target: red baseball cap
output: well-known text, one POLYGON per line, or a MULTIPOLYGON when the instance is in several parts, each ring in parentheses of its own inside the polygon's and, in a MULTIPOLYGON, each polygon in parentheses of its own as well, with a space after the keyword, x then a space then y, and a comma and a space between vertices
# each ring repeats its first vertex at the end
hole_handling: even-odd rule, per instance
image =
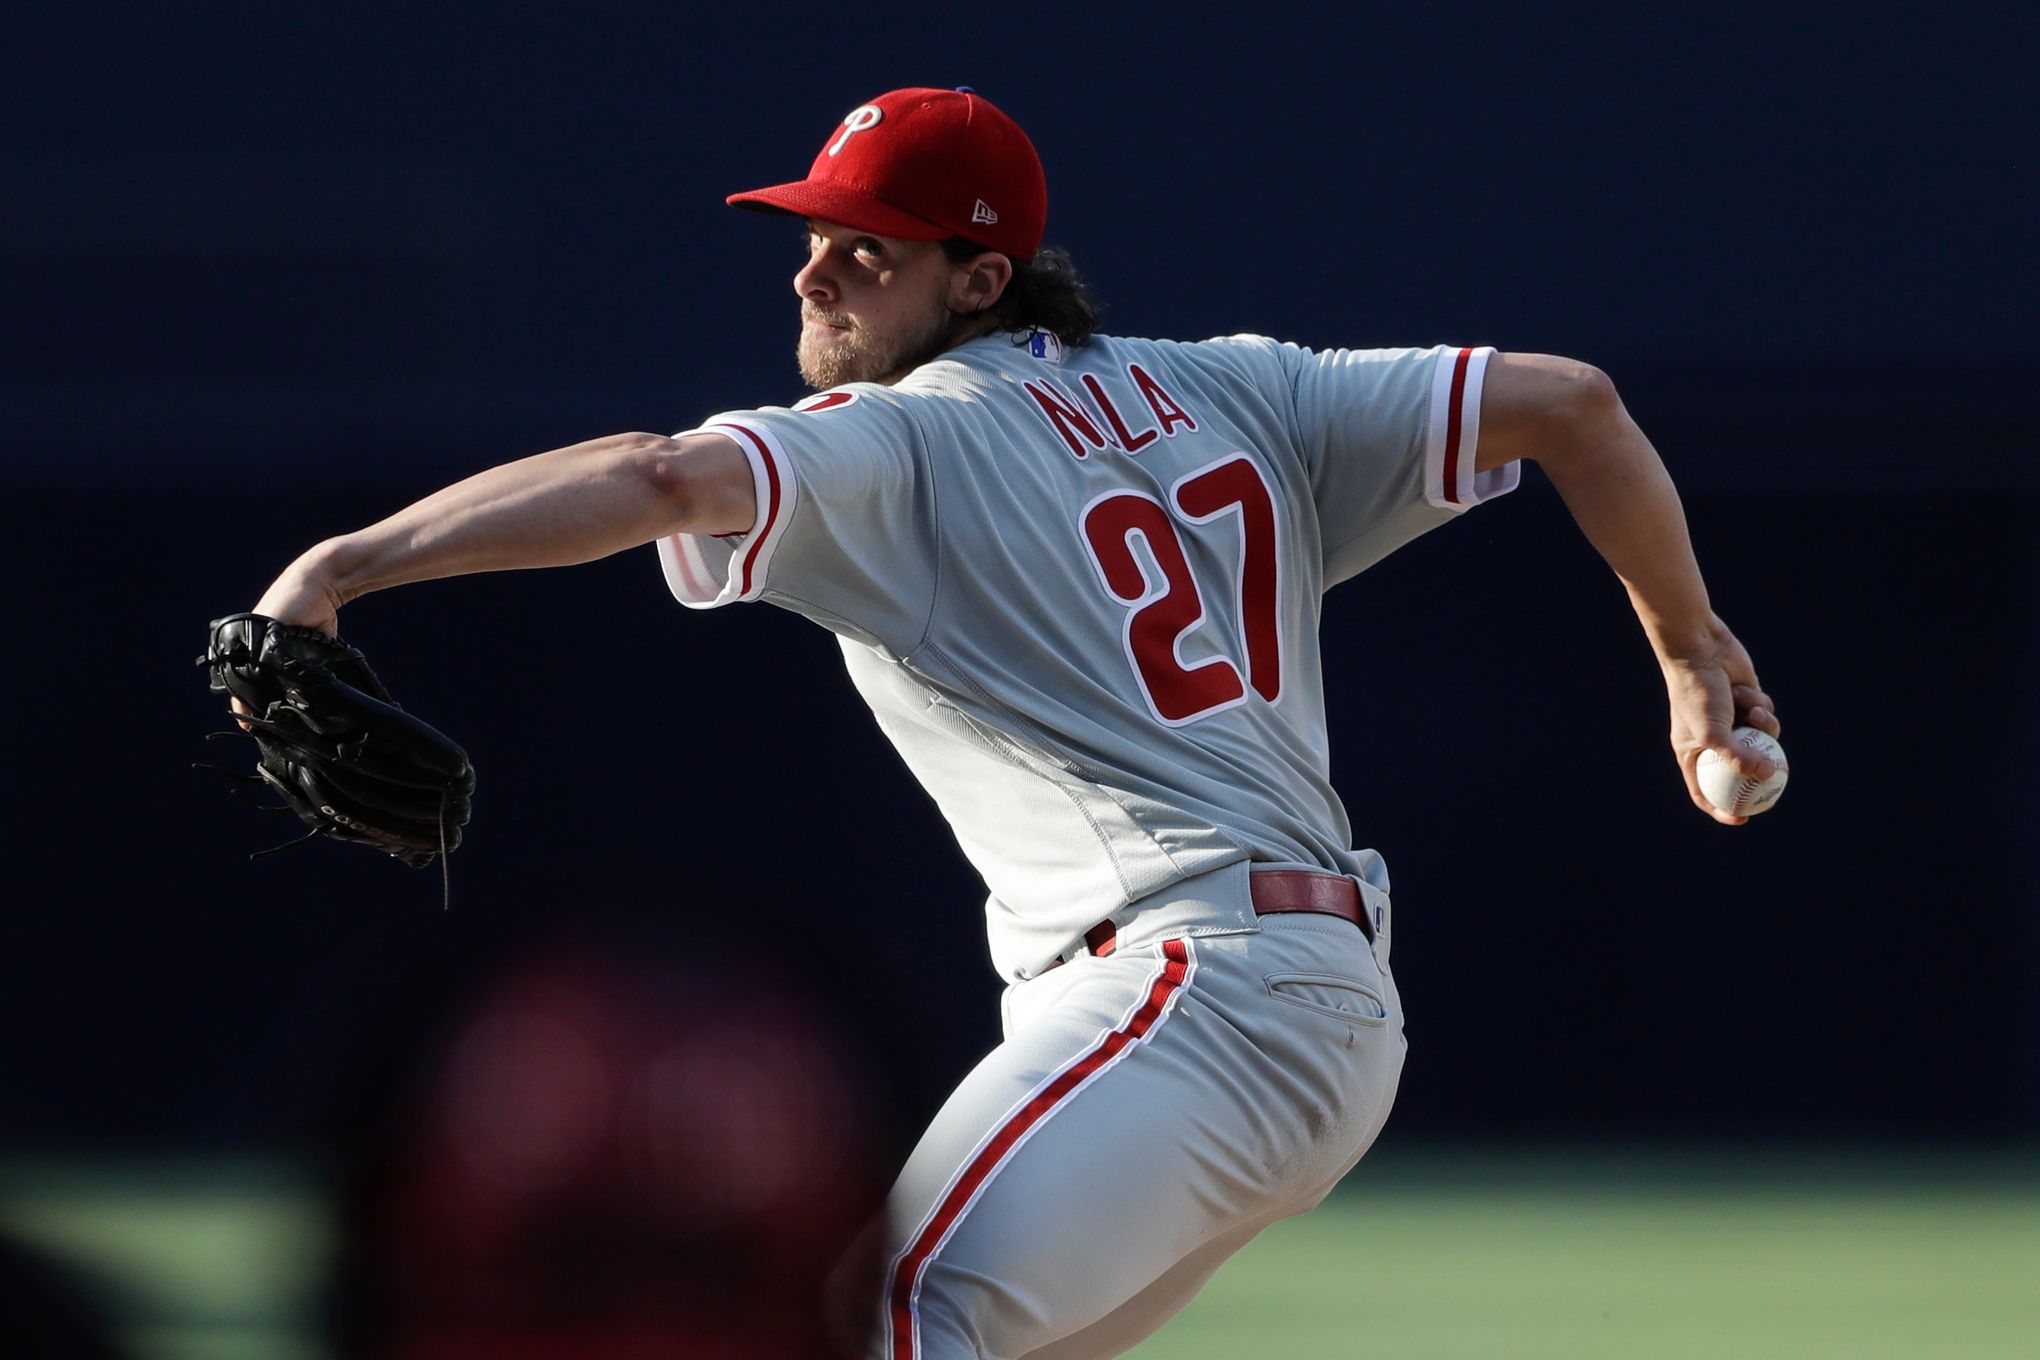
POLYGON ((960 89, 908 88, 885 93, 851 111, 831 133, 804 180, 728 196, 727 203, 749 209, 808 217, 905 240, 938 240, 957 235, 1025 262, 1039 250, 1047 208, 1045 175, 1032 143, 1012 119, 966 86, 960 89))

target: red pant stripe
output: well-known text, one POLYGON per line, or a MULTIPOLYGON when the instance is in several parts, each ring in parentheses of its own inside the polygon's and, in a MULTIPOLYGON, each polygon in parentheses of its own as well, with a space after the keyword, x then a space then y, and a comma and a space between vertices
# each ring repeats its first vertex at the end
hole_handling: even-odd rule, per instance
POLYGON ((983 1187, 993 1178, 1013 1149, 1089 1078, 1103 1070, 1159 1024, 1189 974, 1192 956, 1187 940, 1171 939, 1162 944, 1163 962, 1141 1003, 1120 1027, 1111 1031, 1032 1096, 996 1130, 951 1185, 933 1213, 896 1262, 889 1287, 888 1312, 894 1360, 916 1360, 919 1354, 917 1307, 920 1284, 929 1264, 983 1187))

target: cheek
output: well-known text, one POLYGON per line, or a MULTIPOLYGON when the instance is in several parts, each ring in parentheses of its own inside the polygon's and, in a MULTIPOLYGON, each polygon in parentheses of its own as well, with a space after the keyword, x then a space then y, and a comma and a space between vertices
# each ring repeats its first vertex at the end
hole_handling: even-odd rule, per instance
POLYGON ((900 288, 898 279, 893 274, 882 274, 863 283, 859 295, 871 315, 882 317, 897 313, 900 288))

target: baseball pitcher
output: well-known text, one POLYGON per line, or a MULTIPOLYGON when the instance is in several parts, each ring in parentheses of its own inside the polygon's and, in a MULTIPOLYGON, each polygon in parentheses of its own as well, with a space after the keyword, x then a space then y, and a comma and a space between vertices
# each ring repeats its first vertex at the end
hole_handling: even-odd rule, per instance
POLYGON ((1322 593, 1410 540, 1516 488, 1523 458, 1538 459, 1588 538, 1622 580, 1666 679, 1672 750, 1696 806, 1725 824, 1695 785, 1696 761, 1713 749, 1754 779, 1769 775, 1769 757, 1729 744, 1736 724, 1779 729, 1747 653, 1711 609, 1671 480, 1602 373, 1578 361, 1465 346, 1316 352, 1250 334, 1186 343, 1094 335, 1095 310, 1064 254, 1041 249, 1048 195, 1036 151, 1014 121, 971 90, 902 89, 860 105, 829 130, 806 178, 731 197, 739 206, 806 219, 806 257, 797 272, 800 372, 817 393, 793 406, 728 411, 680 435, 622 434, 499 466, 304 554, 266 591, 255 612, 285 626, 334 633, 340 608, 371 590, 460 573, 575 563, 651 543, 676 600, 694 610, 764 600, 804 615, 837 635, 848 674, 986 882, 990 955, 1004 980, 1003 1041, 961 1082, 916 1147, 890 1198, 880 1296, 865 1300, 872 1357, 1105 1357, 1126 1351, 1177 1311, 1227 1257, 1266 1225, 1314 1206, 1368 1149, 1390 1111, 1404 1054, 1386 866, 1355 839, 1330 779, 1317 625, 1322 593))

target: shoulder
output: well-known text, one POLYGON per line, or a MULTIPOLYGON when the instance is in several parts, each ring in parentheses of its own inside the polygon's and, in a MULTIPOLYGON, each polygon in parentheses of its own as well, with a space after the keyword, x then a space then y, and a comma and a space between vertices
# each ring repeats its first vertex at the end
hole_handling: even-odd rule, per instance
MULTIPOLYGON (((1093 361, 1100 369, 1124 373, 1140 370, 1215 395, 1225 394, 1235 400, 1281 402, 1294 388, 1296 372, 1310 353, 1296 345, 1261 334, 1243 333, 1189 341, 1103 337, 1094 342, 1097 352, 1093 361)), ((1084 354, 1091 355, 1093 347, 1087 346, 1084 354)))
POLYGON ((1280 401, 1293 396, 1299 375, 1313 363, 1312 350, 1262 334, 1244 333, 1191 341, 1095 334, 1081 347, 1063 347, 1053 336, 1037 333, 997 333, 969 342, 921 366, 888 391, 894 400, 930 419, 949 421, 960 411, 1001 407, 1011 400, 1026 408, 1029 395, 1038 403, 1044 393, 1076 399, 1101 381, 1188 388, 1247 401, 1280 401))
POLYGON ((874 382, 856 382, 817 391, 782 406, 764 406, 749 411, 727 412, 712 419, 709 424, 762 424, 781 434, 822 443, 845 437, 855 438, 858 432, 899 432, 911 427, 913 410, 912 393, 874 382))
POLYGON ((1308 353, 1296 346, 1257 334, 1230 335, 1195 341, 1095 334, 1078 347, 1065 346, 1051 334, 1036 332, 997 332, 963 344, 922 365, 891 390, 906 395, 941 395, 965 392, 987 380, 1024 380, 1032 376, 1085 371, 1163 355, 1189 364, 1236 365, 1279 360, 1283 355, 1308 353))
POLYGON ((1238 333, 1191 340, 1101 337, 1097 344, 1104 364, 1121 369, 1136 362, 1173 371, 1182 377, 1230 389, 1251 388, 1270 394, 1292 387, 1297 372, 1308 362, 1311 350, 1261 333, 1238 333))
POLYGON ((706 419, 690 433, 713 433, 727 438, 749 454, 763 486, 789 476, 796 482, 857 487, 876 480, 889 482, 910 476, 921 441, 919 427, 905 403, 890 389, 875 383, 852 383, 814 393, 791 403, 725 411, 706 419))

